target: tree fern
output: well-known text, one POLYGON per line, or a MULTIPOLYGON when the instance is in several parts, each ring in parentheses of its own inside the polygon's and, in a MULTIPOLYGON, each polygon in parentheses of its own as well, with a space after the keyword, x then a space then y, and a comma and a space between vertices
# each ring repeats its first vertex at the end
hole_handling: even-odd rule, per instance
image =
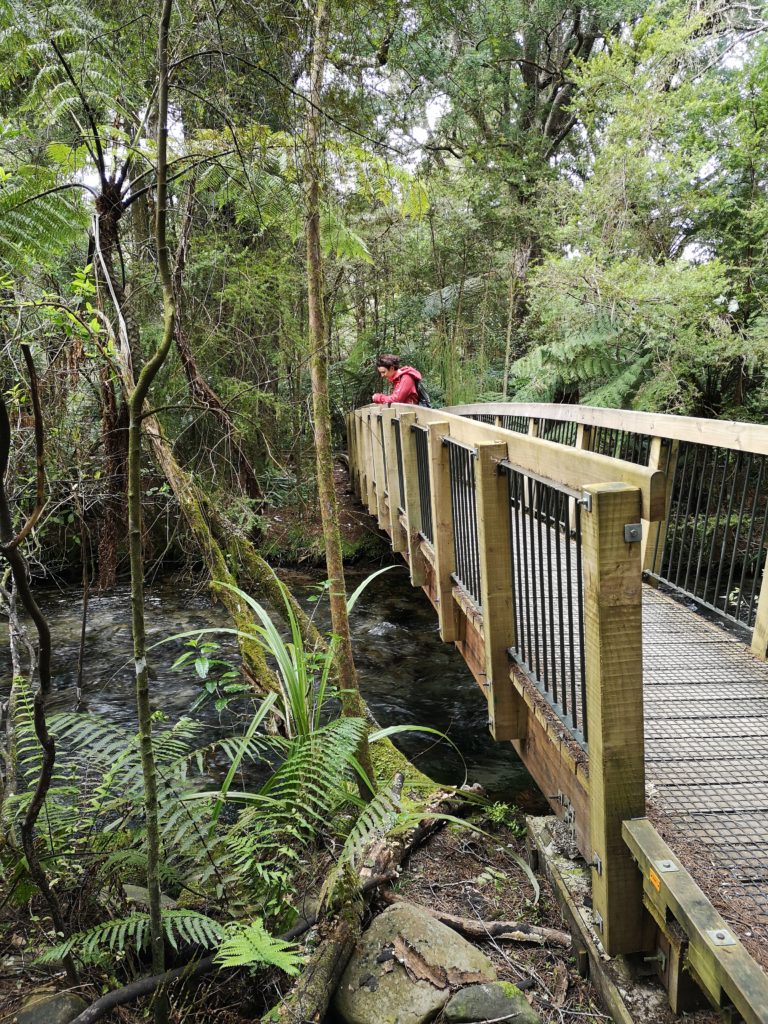
POLYGON ((43 168, 24 166, 11 173, 0 168, 0 267, 18 274, 24 273, 37 265, 50 266, 81 237, 88 222, 88 214, 78 190, 62 191, 46 195, 40 195, 59 183, 53 172, 43 168))

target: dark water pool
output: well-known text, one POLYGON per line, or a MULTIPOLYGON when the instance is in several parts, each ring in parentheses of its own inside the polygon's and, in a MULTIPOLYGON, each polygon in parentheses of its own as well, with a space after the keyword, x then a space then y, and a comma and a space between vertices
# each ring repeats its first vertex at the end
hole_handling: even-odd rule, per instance
MULTIPOLYGON (((494 798, 542 808, 539 792, 509 743, 495 744, 487 731, 485 701, 456 649, 439 641, 435 613, 423 593, 410 587, 406 571, 399 566, 375 580, 360 599, 352 615, 355 658, 364 695, 379 724, 429 725, 446 733, 461 753, 461 757, 446 743, 425 735, 406 735, 395 739, 410 758, 430 776, 446 784, 460 783, 466 774, 470 782, 480 782, 494 798)), ((132 729, 135 725, 134 695, 128 586, 120 586, 106 595, 91 595, 88 614, 83 679, 83 699, 86 709, 132 729)), ((185 583, 171 579, 147 589, 146 614, 150 644, 182 632, 232 625, 224 608, 211 603, 206 590, 197 590, 185 583)), ((47 592, 40 598, 52 626, 54 649, 53 665, 56 709, 74 708, 81 611, 81 593, 73 589, 47 592)), ((201 690, 193 668, 175 672, 170 667, 184 648, 184 640, 175 640, 150 652, 152 702, 173 720, 187 713, 201 690)), ((309 604, 320 578, 292 573, 285 579, 312 611, 320 628, 327 628, 327 603, 309 604)), ((233 715, 226 712, 221 716, 209 705, 201 714, 208 739, 233 728, 233 715)), ((221 636, 222 655, 235 659, 235 646, 231 639, 221 636)), ((0 692, 7 692, 10 666, 6 658, 0 692)), ((350 574, 350 591, 366 576, 357 571, 350 574)), ((3 624, 2 649, 7 652, 7 632, 3 624)))

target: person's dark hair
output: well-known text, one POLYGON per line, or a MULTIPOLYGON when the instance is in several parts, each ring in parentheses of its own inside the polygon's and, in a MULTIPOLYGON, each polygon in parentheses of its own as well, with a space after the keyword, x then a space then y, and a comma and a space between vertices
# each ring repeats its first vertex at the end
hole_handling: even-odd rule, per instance
POLYGON ((392 354, 382 354, 376 357, 376 367, 384 366, 387 369, 399 369, 400 363, 400 358, 392 354))

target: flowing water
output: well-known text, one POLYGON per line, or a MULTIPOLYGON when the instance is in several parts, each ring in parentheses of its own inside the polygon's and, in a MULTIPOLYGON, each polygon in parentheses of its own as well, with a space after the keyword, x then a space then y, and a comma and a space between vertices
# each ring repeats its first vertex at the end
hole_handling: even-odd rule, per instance
MULTIPOLYGON (((434 736, 409 734, 396 737, 396 742, 421 769, 442 784, 459 784, 464 780, 481 783, 494 798, 543 810, 537 789, 509 743, 494 743, 487 729, 485 702, 457 650, 439 639, 435 613, 422 591, 411 587, 402 566, 375 579, 358 602, 352 616, 355 658, 365 698, 379 725, 407 724, 428 726, 446 733, 460 753, 434 736)), ((130 728, 136 727, 128 586, 123 585, 104 595, 91 595, 88 612, 82 690, 84 709, 130 728)), ((212 604, 206 592, 172 580, 151 586, 147 591, 146 612, 149 645, 188 631, 232 627, 225 609, 212 604)), ((45 593, 40 599, 53 631, 53 670, 55 695, 52 702, 57 710, 74 708, 81 619, 81 591, 70 589, 45 593)), ((181 671, 170 668, 186 644, 178 638, 150 651, 152 701, 172 721, 188 713, 200 691, 200 682, 191 664, 181 671)), ((313 612, 322 631, 328 628, 327 601, 310 602, 320 578, 290 572, 285 580, 313 612)), ((199 714, 206 726, 202 742, 233 729, 233 713, 220 714, 209 704, 199 714)), ((236 660, 233 638, 222 635, 215 638, 223 645, 217 656, 236 660)), ((8 691, 10 665, 7 657, 0 667, 0 696, 8 691)), ((350 590, 365 577, 357 571, 349 579, 350 590)), ((4 626, 0 649, 7 652, 7 633, 4 626)))

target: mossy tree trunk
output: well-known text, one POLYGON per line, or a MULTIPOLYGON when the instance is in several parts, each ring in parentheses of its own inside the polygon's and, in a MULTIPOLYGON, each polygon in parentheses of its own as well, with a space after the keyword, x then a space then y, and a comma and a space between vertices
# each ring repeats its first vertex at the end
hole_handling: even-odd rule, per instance
MULTIPOLYGON (((364 717, 366 712, 360 693, 352 651, 351 636, 346 603, 346 592, 338 509, 334 483, 330 404, 328 390, 328 369, 329 351, 325 323, 320 217, 320 191, 323 169, 321 92, 328 44, 329 14, 326 0, 318 0, 314 17, 309 98, 307 109, 304 171, 310 360, 316 456, 317 485, 326 556, 332 629, 336 639, 336 659, 343 712, 347 716, 364 717)), ((372 784, 374 780, 368 746, 365 739, 358 758, 372 784)))

